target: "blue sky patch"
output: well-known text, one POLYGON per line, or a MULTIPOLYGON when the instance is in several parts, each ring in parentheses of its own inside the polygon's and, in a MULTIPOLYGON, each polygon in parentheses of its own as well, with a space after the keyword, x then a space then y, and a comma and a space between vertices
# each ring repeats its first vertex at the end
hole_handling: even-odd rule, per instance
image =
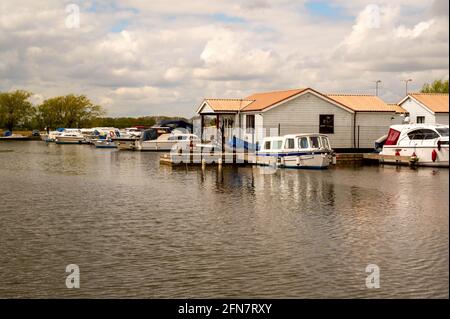
POLYGON ((111 32, 118 33, 126 29, 129 25, 129 21, 125 20, 121 20, 123 21, 118 21, 110 30, 111 32))
POLYGON ((226 23, 245 23, 246 21, 245 19, 238 17, 227 15, 222 13, 218 13, 213 15, 212 16, 214 20, 226 23))
POLYGON ((310 1, 305 4, 306 8, 311 15, 316 16, 333 19, 334 20, 339 20, 348 19, 352 18, 345 13, 343 8, 339 6, 328 3, 324 1, 310 1))

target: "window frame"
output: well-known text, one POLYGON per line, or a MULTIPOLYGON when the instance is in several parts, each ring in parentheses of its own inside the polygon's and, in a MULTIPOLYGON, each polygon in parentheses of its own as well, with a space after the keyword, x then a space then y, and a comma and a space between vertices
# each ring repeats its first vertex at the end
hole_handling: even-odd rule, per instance
POLYGON ((295 149, 295 139, 293 138, 287 138, 285 142, 284 149, 288 149, 290 150, 295 149), (289 146, 289 142, 292 141, 292 142, 291 146, 293 147, 287 147, 289 146))
POLYGON ((246 118, 246 123, 245 121, 246 127, 246 131, 249 135, 250 134, 254 133, 256 124, 255 123, 256 119, 255 114, 248 114, 244 117, 246 118))
POLYGON ((309 139, 310 144, 310 148, 321 148, 321 144, 320 137, 318 136, 310 136, 309 139), (317 147, 314 146, 312 140, 313 142, 313 138, 316 139, 317 139, 318 145, 317 147))
POLYGON ((334 134, 335 132, 334 127, 335 129, 335 123, 334 114, 319 114, 319 133, 322 134, 334 134), (331 118, 330 122, 331 124, 324 123, 327 117, 329 117, 331 118))
POLYGON ((277 138, 276 140, 272 140, 271 147, 272 150, 282 150, 283 148, 283 140, 279 139, 279 141, 277 138), (275 147, 275 143, 277 143, 277 146, 279 146, 279 147, 275 147))
POLYGON ((310 148, 309 144, 309 140, 308 137, 300 137, 298 141, 299 150, 300 149, 308 149, 310 148), (306 147, 302 147, 301 143, 303 139, 304 140, 306 141, 306 147))
POLYGON ((416 123, 419 124, 425 124, 425 116, 416 116, 416 123), (420 122, 419 120, 420 118, 420 122))

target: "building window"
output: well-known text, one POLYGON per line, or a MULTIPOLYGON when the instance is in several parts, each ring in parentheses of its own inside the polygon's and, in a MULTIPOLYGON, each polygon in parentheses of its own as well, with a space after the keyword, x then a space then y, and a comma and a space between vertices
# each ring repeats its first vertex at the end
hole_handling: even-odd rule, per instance
POLYGON ((334 115, 322 115, 322 113, 319 117, 319 133, 324 134, 334 134, 334 115))
POLYGON ((255 128, 255 115, 246 115, 246 129, 247 133, 253 133, 255 128))
POLYGON ((421 124, 425 123, 425 116, 417 116, 416 121, 417 124, 421 124))

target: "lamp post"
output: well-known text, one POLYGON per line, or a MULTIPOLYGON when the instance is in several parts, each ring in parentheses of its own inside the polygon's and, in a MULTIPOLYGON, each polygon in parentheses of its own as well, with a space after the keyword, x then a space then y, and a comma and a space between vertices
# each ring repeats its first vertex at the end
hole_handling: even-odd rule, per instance
POLYGON ((376 96, 378 96, 379 90, 379 85, 382 81, 381 80, 377 80, 376 82, 375 80, 376 86, 376 96))
POLYGON ((405 81, 405 96, 409 95, 408 94, 408 83, 414 81, 411 79, 406 79, 408 80, 403 80, 404 83, 405 81))

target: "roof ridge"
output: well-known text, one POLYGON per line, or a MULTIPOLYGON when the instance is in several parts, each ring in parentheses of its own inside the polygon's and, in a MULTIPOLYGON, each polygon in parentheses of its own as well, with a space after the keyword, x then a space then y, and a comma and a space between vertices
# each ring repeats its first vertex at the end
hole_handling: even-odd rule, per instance
POLYGON ((268 91, 264 92, 259 92, 251 94, 250 96, 258 94, 269 94, 278 93, 294 91, 303 91, 309 88, 298 88, 296 89, 279 90, 268 91))
POLYGON ((437 93, 431 92, 423 92, 425 93, 419 92, 413 92, 411 93, 407 93, 410 95, 449 95, 449 93, 435 92, 437 93))
POLYGON ((205 98, 205 100, 219 100, 224 101, 222 100, 235 101, 255 101, 251 99, 247 99, 233 98, 205 98))
POLYGON ((379 96, 372 94, 367 94, 351 93, 325 93, 326 96, 363 96, 378 97, 379 99, 379 96))

